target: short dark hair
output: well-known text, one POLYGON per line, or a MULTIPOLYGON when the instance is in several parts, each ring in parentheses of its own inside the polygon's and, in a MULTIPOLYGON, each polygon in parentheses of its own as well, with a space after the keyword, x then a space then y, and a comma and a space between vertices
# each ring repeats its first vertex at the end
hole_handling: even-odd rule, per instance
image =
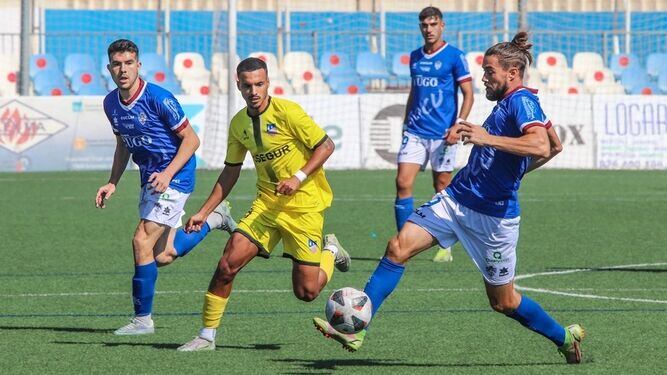
POLYGON ((438 18, 443 21, 443 16, 442 12, 436 7, 430 6, 421 10, 419 14, 419 21, 423 21, 428 18, 433 17, 438 18))
POLYGON ((121 52, 132 52, 136 54, 137 58, 139 57, 139 50, 136 44, 130 40, 124 39, 118 39, 110 44, 107 51, 109 60, 111 59, 111 55, 115 53, 121 52))
POLYGON ((268 71, 266 63, 262 60, 258 58, 254 57, 250 57, 241 61, 238 65, 236 69, 237 76, 244 72, 251 72, 256 70, 263 69, 267 72, 268 76, 268 71))

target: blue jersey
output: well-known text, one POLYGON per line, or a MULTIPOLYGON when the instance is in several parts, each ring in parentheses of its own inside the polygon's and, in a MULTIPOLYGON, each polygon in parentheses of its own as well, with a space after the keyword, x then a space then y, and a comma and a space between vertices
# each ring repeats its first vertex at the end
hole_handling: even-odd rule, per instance
MULTIPOLYGON (((514 218, 520 215, 520 211, 517 193, 522 178, 531 161, 531 157, 524 157, 497 150, 491 147, 474 146, 472 150, 466 166, 456 174, 452 182, 447 188, 447 193, 460 204, 483 214, 496 217, 507 218, 514 218)), ((531 126, 542 126, 548 129, 551 125, 542 110, 535 90, 520 87, 509 93, 497 103, 489 117, 485 121, 483 126, 490 135, 518 138, 523 135, 531 126)))
MULTIPOLYGON (((179 103, 170 92, 156 85, 140 80, 140 87, 136 94, 127 102, 122 101, 117 88, 109 93, 104 100, 104 111, 111 124, 114 134, 121 137, 127 149, 131 152, 133 161, 139 166, 142 186, 147 183, 148 179, 152 173, 164 171, 174 158, 181 143, 181 139, 176 134, 189 125, 188 121, 179 103)), ((174 177, 170 183, 171 188, 184 193, 190 193, 194 190, 196 161, 194 154, 174 177)))
POLYGON ((449 127, 455 123, 458 109, 457 98, 458 87, 461 83, 472 80, 463 52, 446 43, 441 48, 432 54, 425 54, 422 47, 414 51, 410 54, 410 71, 412 82, 412 103, 408 111, 406 130, 410 133, 426 139, 441 139, 449 127))

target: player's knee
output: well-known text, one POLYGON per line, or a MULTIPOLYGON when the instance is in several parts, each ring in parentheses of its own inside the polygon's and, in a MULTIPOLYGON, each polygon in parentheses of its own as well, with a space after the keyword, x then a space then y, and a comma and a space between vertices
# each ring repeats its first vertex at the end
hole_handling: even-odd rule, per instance
POLYGON ((405 264, 409 258, 409 254, 405 254, 401 246, 398 236, 393 236, 389 241, 386 249, 385 256, 393 262, 401 264, 405 264))
POLYGON ((240 270, 240 267, 236 267, 229 262, 227 258, 223 256, 220 260, 215 274, 215 278, 220 282, 227 284, 231 283, 240 270))
POLYGON ((172 254, 169 254, 165 251, 156 256, 155 259, 156 262, 158 267, 162 267, 171 264, 176 258, 176 256, 172 254))
POLYGON ((504 300, 490 300, 490 305, 493 310, 497 312, 505 315, 509 315, 513 314, 515 310, 518 306, 515 302, 510 299, 504 300))
POLYGON ((305 302, 310 302, 316 299, 319 295, 319 291, 317 290, 312 290, 308 288, 304 287, 295 287, 293 291, 297 299, 298 299, 305 302))
POLYGON ((411 179, 400 176, 397 176, 395 182, 397 191, 399 194, 403 192, 410 192, 412 187, 411 184, 411 179))

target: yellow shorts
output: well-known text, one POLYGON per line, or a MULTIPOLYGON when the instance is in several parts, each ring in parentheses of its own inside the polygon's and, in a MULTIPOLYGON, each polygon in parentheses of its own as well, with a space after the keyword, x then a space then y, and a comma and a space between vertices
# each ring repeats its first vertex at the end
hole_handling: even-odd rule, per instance
POLYGON ((269 258, 270 254, 278 242, 282 239, 284 249, 282 255, 302 264, 320 265, 322 246, 322 234, 324 219, 323 212, 308 213, 298 212, 287 212, 268 209, 263 202, 256 200, 247 214, 238 224, 236 231, 242 234, 252 241, 259 249, 259 256, 269 258))

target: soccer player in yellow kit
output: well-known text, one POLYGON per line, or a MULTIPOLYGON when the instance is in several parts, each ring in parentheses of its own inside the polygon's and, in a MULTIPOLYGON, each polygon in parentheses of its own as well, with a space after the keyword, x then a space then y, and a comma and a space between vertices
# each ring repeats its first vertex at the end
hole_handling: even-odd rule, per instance
POLYGON ((323 211, 330 206, 333 196, 322 166, 334 150, 334 144, 324 131, 304 111, 298 104, 284 99, 270 97, 268 93, 269 81, 266 63, 256 58, 247 58, 237 66, 237 86, 248 106, 233 117, 230 124, 225 165, 209 197, 197 213, 189 219, 185 230, 197 231, 205 222, 207 216, 230 192, 237 181, 247 152, 251 153, 257 172, 257 198, 228 241, 206 293, 203 311, 203 327, 194 339, 178 348, 179 351, 215 350, 215 336, 230 295, 233 281, 238 272, 257 255, 268 258, 275 245, 282 239, 284 248, 283 255, 293 260, 292 274, 293 292, 298 299, 308 302, 314 300, 332 277, 334 266, 344 273, 349 267, 350 257, 340 245, 334 235, 327 235, 323 245, 322 232, 324 220, 323 211))

